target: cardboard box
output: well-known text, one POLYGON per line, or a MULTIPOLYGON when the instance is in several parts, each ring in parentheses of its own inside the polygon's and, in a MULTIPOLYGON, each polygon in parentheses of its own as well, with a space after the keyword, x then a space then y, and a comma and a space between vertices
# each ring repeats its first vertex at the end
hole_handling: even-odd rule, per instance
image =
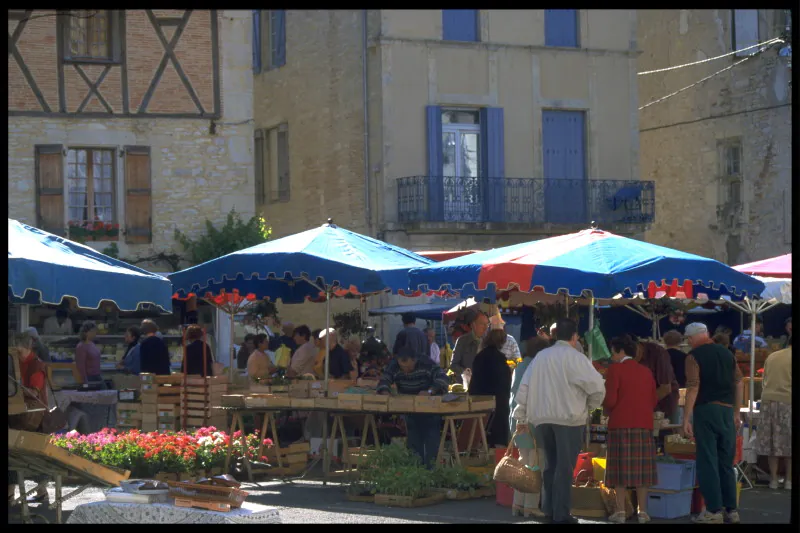
POLYGON ((134 422, 139 423, 142 421, 143 413, 136 413, 127 412, 123 413, 117 413, 117 424, 124 424, 127 422, 134 422))
POLYGON ((336 379, 329 380, 327 391, 328 391, 328 397, 337 397, 339 393, 345 392, 346 390, 354 385, 352 380, 336 379))
POLYGON ((140 400, 142 404, 157 404, 159 398, 157 392, 142 392, 140 395, 140 400))
POLYGON ((165 411, 173 412, 177 412, 178 408, 178 404, 166 403, 159 403, 158 402, 157 407, 158 412, 165 411))
POLYGON ((116 409, 117 413, 122 413, 126 412, 133 413, 142 413, 142 404, 139 402, 118 402, 116 405, 116 409))
POLYGON ((388 402, 388 412, 395 413, 413 413, 415 404, 415 396, 405 395, 399 395, 397 396, 390 396, 388 402))
POLYGON ((205 425, 206 425, 207 419, 208 418, 202 417, 187 417, 186 422, 187 426, 192 426, 201 427, 205 425))
POLYGON ((157 422, 145 422, 143 421, 141 425, 141 430, 144 432, 151 432, 158 431, 158 427, 157 422))
POLYGON ((367 394, 366 395, 362 395, 364 399, 363 398, 363 403, 370 403, 387 405, 388 407, 389 400, 391 396, 389 395, 367 394))
POLYGON ((251 381, 249 387, 249 391, 253 393, 268 394, 272 392, 270 385, 264 385, 256 383, 251 381))
POLYGON ((178 431, 180 428, 180 424, 177 422, 159 422, 157 428, 158 431, 178 431))
POLYGON ((372 389, 376 389, 379 382, 379 379, 362 378, 358 378, 356 385, 360 387, 372 389))
POLYGON ((665 441, 664 448, 666 454, 670 455, 675 454, 679 454, 692 455, 696 454, 696 443, 680 443, 665 441))
POLYGON ((337 400, 337 408, 345 410, 361 410, 363 406, 363 399, 364 395, 358 394, 339 393, 337 400))
POLYGON ((135 401, 139 399, 140 391, 141 390, 137 389, 123 388, 125 389, 118 389, 118 401, 123 402, 131 402, 135 401))
POLYGON ((496 401, 494 396, 469 396, 470 408, 470 412, 483 412, 495 409, 496 407, 496 401))
POLYGON ((139 377, 142 384, 142 385, 147 384, 154 384, 155 374, 147 373, 140 373, 139 377))
POLYGON ((315 398, 305 398, 291 397, 290 402, 291 408, 296 409, 313 409, 315 406, 315 398))
POLYGON ((317 409, 338 409, 338 398, 332 398, 320 397, 318 398, 314 398, 314 407, 317 409))
POLYGON ((143 413, 142 417, 142 421, 143 425, 148 424, 156 425, 158 422, 158 418, 157 414, 145 413, 143 413))

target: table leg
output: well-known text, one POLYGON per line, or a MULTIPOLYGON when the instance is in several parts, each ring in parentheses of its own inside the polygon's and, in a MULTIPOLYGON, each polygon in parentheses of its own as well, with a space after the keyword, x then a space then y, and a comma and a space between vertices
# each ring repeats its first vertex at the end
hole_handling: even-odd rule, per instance
POLYGON ((329 452, 327 448, 328 438, 328 413, 324 411, 324 416, 322 436, 321 451, 323 462, 323 486, 327 485, 327 480, 329 476, 330 468, 330 459, 329 452))
MULTIPOLYGON (((471 419, 471 425, 469 438, 467 447, 465 451, 466 453, 466 457, 469 457, 473 450, 473 446, 476 429, 478 425, 476 419, 471 419)), ((463 431, 463 425, 462 428, 463 431)))
POLYGON ((266 412, 263 415, 263 419, 262 426, 259 433, 259 438, 260 442, 258 448, 257 459, 259 462, 264 454, 264 440, 267 438, 266 435, 268 428, 268 419, 272 413, 266 412))
POLYGON ((56 523, 61 525, 62 521, 62 477, 59 473, 55 477, 55 493, 56 515, 56 523))
POLYGON ((242 433, 241 438, 241 446, 244 466, 248 481, 253 483, 252 470, 249 458, 249 453, 247 444, 246 435, 244 429, 244 423, 240 413, 237 412, 235 416, 236 416, 238 423, 240 429, 242 433))
POLYGON ((237 429, 238 419, 235 412, 232 417, 232 420, 230 428, 229 437, 230 438, 229 443, 227 450, 225 463, 224 470, 226 474, 230 472, 230 465, 234 443, 233 435, 237 429))
MULTIPOLYGON (((352 470, 349 466, 349 462, 346 458, 349 456, 349 451, 347 443, 346 432, 345 427, 343 421, 343 416, 339 414, 335 416, 338 420, 340 433, 342 437, 342 450, 341 450, 343 461, 344 471, 348 472, 352 470)), ((335 441, 335 432, 333 437, 335 441)))
POLYGON ((272 415, 275 413, 268 413, 270 425, 271 430, 273 439, 273 445, 276 450, 276 454, 279 468, 283 468, 282 460, 280 454, 280 444, 276 427, 275 417, 272 415))
POLYGON ((436 463, 438 466, 442 463, 444 452, 444 448, 449 427, 449 417, 445 417, 439 445, 439 449, 437 454, 436 463))
POLYGON ((454 418, 450 417, 447 422, 449 425, 451 433, 451 437, 453 444, 453 448, 454 456, 456 464, 460 467, 461 465, 460 453, 459 453, 457 441, 457 435, 455 427, 454 418))
POLYGON ((376 451, 380 448, 379 435, 377 428, 377 423, 375 415, 370 414, 368 417, 371 422, 374 442, 376 451))
POLYGON ((362 457, 365 453, 366 445, 366 439, 369 428, 369 415, 365 415, 363 427, 361 437, 359 452, 356 462, 356 470, 360 470, 361 461, 362 457))
POLYGON ((490 457, 488 445, 488 440, 485 426, 483 420, 482 416, 478 418, 478 422, 480 430, 480 435, 483 442, 484 458, 488 461, 490 457))
POLYGON ((27 502, 27 496, 25 488, 24 478, 24 474, 22 470, 17 470, 16 472, 21 501, 20 502, 22 523, 32 523, 29 508, 27 502))

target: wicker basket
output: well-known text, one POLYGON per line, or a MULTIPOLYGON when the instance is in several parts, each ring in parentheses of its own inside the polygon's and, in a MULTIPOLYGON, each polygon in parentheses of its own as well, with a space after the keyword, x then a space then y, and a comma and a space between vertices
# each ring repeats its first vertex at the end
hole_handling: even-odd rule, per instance
POLYGON ((211 501, 228 503, 232 507, 239 508, 245 500, 249 493, 236 488, 220 486, 215 485, 167 481, 170 489, 169 495, 175 498, 185 498, 195 500, 211 501))
MULTIPOLYGON (((511 439, 504 455, 498 463, 495 469, 493 478, 495 482, 503 483, 520 492, 525 493, 540 493, 542 485, 542 476, 539 467, 529 468, 520 461, 512 456, 514 438, 519 434, 516 430, 511 439)), ((534 438, 534 448, 538 455, 538 448, 534 438)))

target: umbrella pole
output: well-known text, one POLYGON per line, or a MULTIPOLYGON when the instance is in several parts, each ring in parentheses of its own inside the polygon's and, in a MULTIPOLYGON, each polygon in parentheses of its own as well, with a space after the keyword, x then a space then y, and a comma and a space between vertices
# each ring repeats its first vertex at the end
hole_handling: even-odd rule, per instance
POLYGON ((751 309, 751 343, 750 372, 749 395, 749 412, 750 416, 749 420, 752 420, 754 400, 754 391, 755 357, 756 343, 755 339, 756 327, 756 311, 755 302, 749 302, 751 309))
MULTIPOLYGON (((590 334, 593 330, 594 326, 594 298, 590 299, 589 312, 589 323, 588 327, 590 334)), ((593 350, 592 343, 588 343, 588 351, 589 359, 593 361, 593 350)))
POLYGON ((330 344, 330 336, 329 332, 330 326, 330 295, 329 291, 326 295, 326 348, 325 346, 326 352, 324 360, 324 378, 326 385, 326 391, 328 386, 329 376, 329 366, 330 344))
POLYGON ((229 373, 229 381, 232 385, 234 381, 234 362, 235 358, 234 335, 234 315, 232 312, 229 316, 230 320, 230 350, 229 373))

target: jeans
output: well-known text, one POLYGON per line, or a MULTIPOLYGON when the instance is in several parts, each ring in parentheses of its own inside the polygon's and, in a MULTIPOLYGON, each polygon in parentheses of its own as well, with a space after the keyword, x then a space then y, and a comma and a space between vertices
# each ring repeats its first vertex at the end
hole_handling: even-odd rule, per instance
POLYGON ((570 517, 571 505, 571 493, 574 469, 581 449, 584 426, 566 426, 551 424, 541 424, 535 427, 534 435, 541 454, 543 449, 545 460, 545 465, 542 475, 543 480, 542 499, 542 510, 544 514, 551 517, 554 522, 561 522, 566 520, 570 517))
POLYGON ((733 408, 709 403, 695 407, 693 414, 693 429, 697 447, 696 464, 699 488, 709 512, 719 512, 723 507, 729 511, 737 508, 735 471, 733 467, 736 444, 736 432, 733 422, 733 408))
POLYGON ((438 453, 441 431, 442 419, 440 415, 426 414, 417 414, 415 415, 406 415, 405 419, 407 432, 407 440, 408 446, 421 460, 423 465, 429 468, 433 467, 438 453))

